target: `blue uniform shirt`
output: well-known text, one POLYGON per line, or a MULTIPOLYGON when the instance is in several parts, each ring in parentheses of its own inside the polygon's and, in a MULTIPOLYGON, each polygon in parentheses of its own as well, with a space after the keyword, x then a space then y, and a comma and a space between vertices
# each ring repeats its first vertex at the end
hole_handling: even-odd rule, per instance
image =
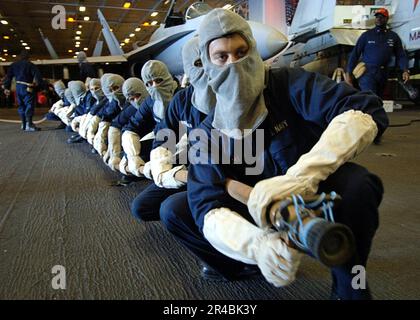
POLYGON ((80 70, 80 80, 83 82, 85 82, 87 77, 94 78, 98 77, 97 76, 97 73, 95 69, 91 64, 87 62, 82 62, 84 63, 79 64, 80 70))
MULTIPOLYGON (((160 123, 163 119, 160 119, 153 111, 154 100, 149 95, 143 102, 139 108, 134 115, 130 119, 127 124, 123 127, 123 131, 130 131, 134 132, 140 136, 141 138, 152 131, 156 133, 157 127, 156 125, 160 123)), ((179 89, 178 87, 173 94, 176 94, 179 89)), ((167 111, 166 109, 165 115, 167 111)))
POLYGON ((139 108, 133 116, 129 120, 127 124, 123 127, 123 131, 131 131, 137 134, 142 137, 149 133, 155 129, 157 123, 160 122, 156 116, 154 115, 153 110, 154 101, 149 95, 143 102, 139 108))
POLYGON ((108 100, 104 107, 96 114, 103 120, 101 121, 111 122, 122 110, 122 109, 117 101, 113 99, 111 102, 108 100))
POLYGON ((70 106, 71 104, 67 99, 65 96, 62 98, 63 104, 63 106, 70 106))
POLYGON ((122 111, 112 120, 111 125, 113 127, 117 128, 121 130, 129 121, 132 116, 136 113, 137 109, 134 107, 128 102, 127 101, 122 111))
POLYGON ((399 68, 404 71, 408 69, 408 62, 406 54, 403 48, 401 40, 397 34, 390 30, 377 27, 362 34, 358 40, 349 58, 347 70, 351 74, 358 62, 361 56, 361 61, 365 62, 368 66, 378 67, 382 67, 386 69, 391 61, 392 56, 395 56, 399 68))
POLYGON ((97 102, 96 100, 90 91, 88 91, 86 96, 85 98, 86 102, 85 109, 85 113, 89 113, 91 109, 96 103, 97 102))
POLYGON ((38 85, 42 83, 42 77, 38 68, 34 64, 27 60, 21 60, 16 62, 15 62, 10 66, 8 70, 6 79, 4 83, 4 87, 9 90, 10 90, 11 83, 14 77, 18 81, 29 83, 33 83, 34 79, 38 85))
POLYGON ((93 100, 95 101, 93 105, 91 107, 89 113, 93 115, 97 115, 102 109, 103 108, 107 105, 108 101, 104 96, 99 102, 95 99, 93 100))
POLYGON ((85 114, 89 112, 92 106, 96 101, 90 92, 88 91, 81 101, 79 105, 77 106, 75 110, 75 114, 76 116, 80 116, 85 114))
MULTIPOLYGON (((175 141, 179 141, 180 137, 180 130, 179 126, 183 126, 188 135, 191 130, 197 127, 207 116, 206 114, 202 113, 192 105, 191 100, 194 90, 193 86, 189 86, 188 88, 179 91, 173 98, 169 106, 165 115, 165 119, 157 125, 156 131, 168 129, 175 133, 176 137, 175 141)), ((153 150, 161 145, 166 141, 162 141, 155 139, 153 145, 153 150)))
MULTIPOLYGON (((252 150, 259 150, 259 154, 253 153, 263 162, 263 171, 258 175, 246 175, 245 170, 256 166, 245 162, 234 164, 235 159, 231 151, 234 143, 234 139, 228 139, 227 158, 232 164, 216 164, 212 162, 190 165, 188 177, 188 201, 194 218, 200 230, 202 230, 205 216, 212 209, 223 207, 235 210, 243 205, 229 196, 225 190, 226 179, 230 178, 247 184, 252 187, 259 181, 272 177, 285 174, 289 167, 295 164, 300 156, 310 151, 333 118, 340 114, 352 109, 360 110, 372 116, 378 127, 379 135, 383 133, 388 124, 388 118, 382 107, 382 102, 376 95, 360 92, 344 83, 338 84, 326 77, 315 73, 307 72, 302 69, 283 68, 270 70, 268 84, 264 93, 266 105, 269 113, 266 119, 258 129, 264 129, 264 146, 255 146, 255 140, 256 130, 253 134, 252 150)), ((207 158, 211 159, 210 151, 214 149, 208 149, 208 145, 203 141, 199 141, 194 144, 191 140, 192 146, 190 151, 208 153, 207 158)), ((199 128, 204 130, 210 138, 214 110, 202 123, 199 128)), ((209 139, 211 148, 219 144, 209 139)), ((244 216, 250 221, 250 216, 244 216)))

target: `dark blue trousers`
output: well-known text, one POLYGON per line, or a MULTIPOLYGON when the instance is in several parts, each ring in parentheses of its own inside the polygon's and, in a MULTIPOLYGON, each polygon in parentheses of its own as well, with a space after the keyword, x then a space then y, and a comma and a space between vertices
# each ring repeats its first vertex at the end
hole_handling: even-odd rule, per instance
MULTIPOLYGON (((352 274, 353 266, 360 265, 366 267, 369 253, 371 248, 372 240, 379 225, 378 210, 383 194, 383 188, 381 180, 361 166, 351 163, 347 163, 340 168, 325 181, 320 184, 319 192, 327 192, 334 191, 341 195, 343 199, 339 207, 334 210, 334 215, 336 222, 345 224, 353 231, 356 242, 356 253, 349 263, 343 266, 331 269, 333 281, 332 292, 339 298, 349 300, 371 298, 368 286, 365 290, 353 289, 352 281, 356 274, 352 274)), ((187 200, 187 193, 183 192, 171 196, 162 203, 160 211, 161 220, 168 230, 184 245, 201 260, 231 280, 235 273, 243 268, 243 263, 233 260, 214 249, 199 230, 191 214, 187 200)), ((241 213, 239 204, 237 212, 241 213)))
POLYGON ((16 86, 16 90, 18 105, 18 112, 20 116, 23 120, 26 118, 32 118, 34 113, 35 101, 35 94, 36 93, 32 92, 33 93, 27 92, 27 86, 25 85, 17 84, 16 86))
POLYGON ((367 67, 372 69, 370 69, 358 80, 360 89, 363 91, 371 91, 381 98, 383 98, 384 90, 387 82, 388 74, 386 70, 378 68, 367 67))
POLYGON ((131 211, 134 217, 142 221, 160 221, 159 212, 162 202, 166 200, 170 196, 175 194, 186 190, 186 187, 178 189, 167 189, 158 187, 155 183, 152 183, 141 192, 133 201, 131 205, 131 211))

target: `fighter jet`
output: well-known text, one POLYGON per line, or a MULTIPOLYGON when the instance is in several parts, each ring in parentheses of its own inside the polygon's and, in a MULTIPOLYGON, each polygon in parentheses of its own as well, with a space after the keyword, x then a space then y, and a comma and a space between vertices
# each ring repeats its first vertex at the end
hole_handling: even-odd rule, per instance
MULTIPOLYGON (((148 44, 132 51, 124 55, 128 60, 134 74, 140 74, 139 70, 144 63, 150 59, 156 59, 165 63, 172 74, 180 76, 183 72, 182 60, 174 57, 180 57, 183 45, 192 37, 196 35, 198 28, 204 16, 213 9, 207 4, 203 2, 197 2, 193 4, 187 9, 184 17, 176 16, 172 13, 176 1, 173 0, 169 11, 164 23, 153 33, 148 44)), ((271 58, 283 50, 286 46, 288 42, 287 38, 281 32, 274 28, 257 22, 248 21, 257 43, 257 49, 264 60, 271 58)))

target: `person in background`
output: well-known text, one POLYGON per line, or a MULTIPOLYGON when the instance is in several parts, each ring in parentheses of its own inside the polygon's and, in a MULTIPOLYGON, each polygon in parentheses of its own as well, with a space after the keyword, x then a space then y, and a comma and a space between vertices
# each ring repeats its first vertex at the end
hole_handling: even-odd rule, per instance
POLYGON ((39 69, 34 64, 29 61, 29 52, 23 49, 19 57, 19 61, 15 62, 9 67, 6 79, 4 83, 6 97, 10 95, 10 89, 13 78, 16 78, 16 89, 18 104, 18 112, 21 118, 22 123, 21 128, 22 130, 30 132, 39 131, 40 129, 35 126, 32 120, 36 101, 35 88, 36 85, 41 85, 43 80, 39 69))
POLYGON ((375 12, 375 21, 376 27, 366 32, 361 35, 349 57, 346 76, 346 82, 353 87, 353 72, 360 61, 365 63, 358 81, 359 86, 362 91, 371 91, 383 99, 384 88, 388 79, 388 67, 394 55, 397 63, 402 72, 402 78, 405 83, 410 79, 408 67, 408 60, 400 38, 398 34, 388 29, 387 24, 389 17, 388 9, 382 8, 375 12))
POLYGON ((87 57, 85 52, 84 51, 80 51, 77 55, 77 59, 79 63, 80 73, 80 80, 85 83, 87 78, 96 78, 97 76, 97 72, 92 64, 91 64, 87 61, 87 57))

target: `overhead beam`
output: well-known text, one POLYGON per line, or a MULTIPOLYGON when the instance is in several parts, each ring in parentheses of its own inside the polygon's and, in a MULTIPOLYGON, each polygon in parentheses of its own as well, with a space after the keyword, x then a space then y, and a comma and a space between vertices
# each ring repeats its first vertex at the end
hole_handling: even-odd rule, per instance
MULTIPOLYGON (((127 9, 122 7, 107 5, 99 8, 103 9, 107 9, 133 11, 150 11, 152 10, 163 13, 167 11, 165 10, 160 10, 151 9, 135 8, 131 8, 131 7, 127 9)), ((42 4, 54 6, 55 5, 61 5, 65 7, 67 6, 72 7, 78 7, 81 5, 79 4, 60 2, 55 1, 53 2, 41 1, 37 1, 37 5, 44 5, 42 4)), ((24 3, 32 4, 33 6, 33 0, 2 0, 2 2, 24 3)), ((88 4, 86 2, 82 5, 88 8, 97 8, 100 6, 96 5, 88 4)))
POLYGON ((59 57, 53 47, 51 43, 48 38, 45 37, 41 29, 42 28, 38 28, 39 31, 42 39, 43 40, 46 47, 52 59, 59 59, 59 57))
POLYGON ((120 47, 120 45, 114 34, 112 32, 105 18, 100 10, 98 8, 97 12, 99 20, 103 28, 102 33, 104 37, 108 47, 111 54, 112 55, 123 55, 124 53, 123 51, 120 47))

